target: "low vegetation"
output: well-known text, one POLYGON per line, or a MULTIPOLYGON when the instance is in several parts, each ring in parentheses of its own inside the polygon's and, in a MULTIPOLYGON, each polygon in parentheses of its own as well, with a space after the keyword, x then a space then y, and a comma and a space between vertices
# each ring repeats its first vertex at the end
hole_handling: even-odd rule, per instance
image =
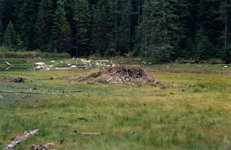
POLYGON ((47 58, 69 58, 70 56, 70 54, 66 53, 48 53, 32 51, 15 51, 17 52, 13 51, 3 51, 1 47, 0 49, 0 58, 36 58, 40 57, 47 58))
POLYGON ((120 84, 116 85, 99 83, 95 84, 90 84, 82 83, 71 79, 88 74, 89 70, 50 71, 46 72, 42 71, 2 71, 0 74, 0 96, 0 150, 12 141, 10 140, 25 131, 40 129, 39 134, 31 138, 17 146, 18 150, 30 149, 33 144, 38 145, 44 145, 48 143, 53 143, 52 149, 68 150, 79 149, 145 149, 173 149, 177 150, 182 149, 230 149, 231 141, 231 126, 230 119, 231 113, 230 96, 231 86, 230 67, 221 70, 225 66, 196 64, 183 64, 147 65, 141 66, 163 83, 161 86, 120 84), (76 133, 89 132, 98 132, 103 134, 96 136, 87 136, 76 133), (24 79, 25 82, 21 83, 10 82, 14 79, 19 77, 24 79), (188 71, 195 70, 200 66, 199 74, 187 72, 188 71), (21 91, 30 91, 34 94, 23 93, 21 91), (166 72, 168 66, 171 71, 166 72), (216 74, 208 72, 209 69, 216 74), (6 93, 10 91, 13 93, 6 93))

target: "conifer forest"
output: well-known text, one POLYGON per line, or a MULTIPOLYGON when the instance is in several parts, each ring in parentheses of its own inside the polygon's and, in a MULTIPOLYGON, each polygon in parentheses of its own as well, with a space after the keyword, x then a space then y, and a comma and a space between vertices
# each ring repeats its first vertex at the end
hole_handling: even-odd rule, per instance
POLYGON ((228 63, 231 61, 231 0, 132 0, 35 0, 0 0, 0 45, 13 51, 22 50, 38 50, 42 52, 56 52, 58 53, 65 52, 75 57, 84 57, 93 55, 105 57, 110 56, 140 56, 158 62, 166 62, 173 61, 180 58, 188 59, 192 59, 198 62, 202 60, 215 59, 220 59, 228 63))

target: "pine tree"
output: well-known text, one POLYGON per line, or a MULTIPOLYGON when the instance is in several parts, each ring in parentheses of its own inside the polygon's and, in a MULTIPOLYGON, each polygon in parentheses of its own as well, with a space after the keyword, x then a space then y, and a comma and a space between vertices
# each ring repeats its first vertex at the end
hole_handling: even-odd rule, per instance
POLYGON ((73 15, 73 19, 75 28, 73 32, 74 34, 73 39, 74 37, 74 45, 75 51, 74 55, 76 56, 83 55, 88 55, 90 54, 89 49, 90 38, 89 34, 90 20, 90 16, 89 5, 87 0, 74 0, 73 9, 74 10, 73 15))
POLYGON ((195 38, 195 42, 194 57, 197 62, 202 61, 200 60, 205 60, 212 56, 212 55, 214 51, 214 47, 212 43, 210 42, 203 29, 202 27, 197 33, 195 38))
POLYGON ((55 12, 54 23, 53 30, 53 34, 55 38, 53 39, 52 40, 53 43, 55 48, 57 48, 58 52, 70 52, 71 44, 71 31, 69 23, 67 22, 65 9, 64 5, 64 1, 62 0, 58 0, 57 3, 57 7, 55 12))
MULTIPOLYGON (((175 26, 175 28, 173 34, 174 34, 172 39, 174 39, 174 52, 173 59, 175 59, 178 57, 189 57, 190 53, 191 53, 192 49, 190 49, 188 44, 192 42, 192 38, 193 38, 191 34, 192 31, 191 26, 192 23, 191 18, 193 18, 193 15, 191 15, 189 10, 190 10, 192 6, 191 1, 187 0, 178 0, 174 3, 173 4, 173 9, 175 16, 174 22, 175 26)), ((191 47, 193 47, 193 45, 189 46, 191 47)))
POLYGON ((131 0, 127 0, 122 2, 126 4, 124 4, 124 7, 119 7, 122 8, 122 13, 120 18, 120 22, 118 26, 118 39, 119 45, 118 43, 119 51, 120 55, 126 55, 128 54, 130 49, 131 49, 131 15, 132 11, 131 0))
POLYGON ((15 16, 17 16, 15 20, 15 28, 18 34, 19 33, 21 37, 21 38, 24 42, 24 47, 26 47, 28 49, 33 49, 33 44, 34 32, 33 27, 34 29, 34 22, 36 21, 39 4, 39 1, 23 0, 17 0, 15 3, 16 7, 15 8, 15 16))
POLYGON ((0 16, 2 21, 3 29, 5 30, 8 24, 11 20, 14 21, 14 24, 17 17, 16 15, 18 15, 15 12, 16 4, 15 0, 1 0, 0 3, 0 16))
POLYGON ((226 62, 230 62, 231 60, 231 35, 231 31, 230 26, 231 28, 231 21, 230 23, 231 17, 231 10, 230 12, 231 6, 231 2, 228 0, 222 0, 220 3, 219 15, 218 20, 221 21, 221 25, 220 30, 221 28, 221 33, 220 38, 219 38, 222 44, 222 49, 221 56, 226 62))
POLYGON ((143 9, 144 13, 143 18, 143 20, 140 26, 141 31, 143 31, 144 35, 142 36, 141 34, 142 39, 141 40, 143 44, 141 46, 141 50, 142 48, 145 52, 146 57, 147 56, 151 56, 154 62, 155 61, 169 61, 174 49, 175 44, 176 40, 176 34, 174 34, 178 31, 178 27, 176 23, 177 17, 176 13, 175 15, 173 5, 178 1, 172 0, 158 0, 154 1, 150 0, 146 0, 143 9))
POLYGON ((17 44, 18 38, 13 24, 11 20, 9 23, 10 24, 8 24, 4 34, 3 45, 8 47, 11 48, 16 48, 17 46, 17 44))
POLYGON ((112 33, 111 29, 112 25, 110 21, 111 17, 112 17, 111 10, 111 9, 108 2, 104 0, 100 0, 96 5, 96 6, 91 9, 93 9, 92 22, 92 44, 94 49, 94 53, 98 52, 101 56, 105 55, 109 52, 112 47, 111 42, 112 44, 112 33))
MULTIPOLYGON (((2 45, 2 42, 3 42, 3 26, 2 26, 2 22, 0 18, 0 46, 2 45)), ((0 17, 1 18, 1 17, 0 17)))
POLYGON ((54 11, 53 4, 52 0, 42 0, 40 3, 40 5, 37 17, 37 21, 36 21, 34 30, 35 32, 35 36, 34 41, 35 47, 40 49, 43 51, 54 51, 51 39, 52 39, 52 29, 54 17, 54 11))

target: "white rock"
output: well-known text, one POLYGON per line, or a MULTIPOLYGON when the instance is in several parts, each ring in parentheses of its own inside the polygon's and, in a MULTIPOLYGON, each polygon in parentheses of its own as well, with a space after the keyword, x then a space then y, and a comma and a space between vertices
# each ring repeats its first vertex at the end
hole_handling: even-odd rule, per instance
POLYGON ((0 95, 0 99, 3 99, 3 96, 0 95))
POLYGON ((53 60, 49 62, 54 63, 56 62, 53 60))
POLYGON ((76 68, 77 66, 76 65, 72 65, 71 68, 76 68))
POLYGON ((46 65, 45 64, 44 62, 38 62, 36 63, 35 64, 35 65, 42 66, 46 65))
POLYGON ((40 66, 35 67, 36 70, 39 70, 43 67, 40 66))
POLYGON ((224 68, 228 68, 227 64, 225 67, 224 65, 224 68))
POLYGON ((71 64, 68 64, 68 66, 71 66, 71 64))
POLYGON ((48 66, 51 68, 55 66, 53 65, 48 66))

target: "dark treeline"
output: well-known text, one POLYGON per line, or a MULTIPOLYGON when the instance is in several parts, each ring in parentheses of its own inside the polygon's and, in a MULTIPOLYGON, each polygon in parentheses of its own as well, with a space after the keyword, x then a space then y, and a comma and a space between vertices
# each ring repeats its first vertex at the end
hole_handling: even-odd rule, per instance
POLYGON ((0 45, 16 50, 22 49, 27 50, 39 50, 45 52, 67 52, 74 56, 87 56, 91 55, 104 56, 141 56, 150 58, 154 61, 168 61, 180 58, 193 59, 198 61, 213 58, 219 58, 229 62, 231 58, 231 0, 0 0, 0 45))

